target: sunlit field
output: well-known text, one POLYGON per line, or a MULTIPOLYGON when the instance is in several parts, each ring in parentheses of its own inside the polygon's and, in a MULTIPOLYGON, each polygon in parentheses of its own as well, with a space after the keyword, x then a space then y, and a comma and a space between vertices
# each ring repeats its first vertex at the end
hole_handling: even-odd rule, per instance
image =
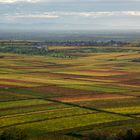
POLYGON ((8 128, 13 126, 27 130, 31 139, 44 139, 53 135, 53 139, 60 139, 77 140, 79 139, 93 130, 101 130, 108 133, 118 132, 122 129, 127 129, 132 128, 140 131, 140 60, 140 47, 132 47, 124 46, 123 48, 103 47, 84 47, 79 51, 79 47, 74 46, 70 47, 57 46, 53 46, 48 49, 53 50, 62 55, 53 54, 44 56, 34 55, 29 55, 4 53, 0 53, 0 132, 8 128), (75 135, 72 135, 74 131, 75 135), (76 136, 80 136, 80 138, 76 136))

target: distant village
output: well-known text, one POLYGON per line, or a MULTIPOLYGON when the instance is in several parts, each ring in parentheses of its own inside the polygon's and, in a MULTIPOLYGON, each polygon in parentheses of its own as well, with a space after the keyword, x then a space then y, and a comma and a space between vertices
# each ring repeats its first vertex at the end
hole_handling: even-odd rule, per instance
POLYGON ((130 44, 128 42, 118 41, 109 40, 107 41, 99 41, 101 40, 95 41, 43 41, 45 42, 34 41, 30 40, 32 41, 15 40, 11 41, 12 40, 6 40, 4 41, 0 41, 1 46, 3 44, 4 46, 4 44, 13 46, 16 45, 20 44, 21 45, 26 45, 34 47, 39 49, 44 48, 48 49, 48 46, 112 46, 116 47, 130 44))

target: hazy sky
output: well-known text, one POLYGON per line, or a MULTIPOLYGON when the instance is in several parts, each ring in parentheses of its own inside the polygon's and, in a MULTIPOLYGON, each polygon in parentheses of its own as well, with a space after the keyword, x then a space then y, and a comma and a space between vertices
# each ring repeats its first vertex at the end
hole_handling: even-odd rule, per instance
POLYGON ((126 30, 130 30, 135 29, 140 30, 140 0, 0 0, 0 29, 8 30, 11 29, 16 30, 14 29, 27 30, 31 29, 36 30, 72 30, 70 29, 77 30, 103 30, 101 29, 110 30, 115 29, 119 30, 121 29, 126 30))

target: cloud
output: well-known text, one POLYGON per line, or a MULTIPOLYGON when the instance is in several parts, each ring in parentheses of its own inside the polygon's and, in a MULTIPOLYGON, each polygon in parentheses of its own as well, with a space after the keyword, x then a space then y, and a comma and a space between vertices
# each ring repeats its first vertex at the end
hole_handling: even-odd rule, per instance
POLYGON ((104 11, 106 12, 87 12, 79 13, 79 16, 92 17, 99 17, 114 16, 140 16, 140 11, 110 11, 112 12, 108 11, 104 11))
POLYGON ((34 3, 42 1, 40 0, 0 0, 0 3, 12 3, 25 2, 34 3))
POLYGON ((62 3, 60 2, 67 3, 69 2, 74 3, 78 2, 81 3, 85 2, 83 3, 87 2, 86 3, 90 2, 91 4, 91 2, 94 3, 99 3, 97 2, 102 3, 103 1, 103 3, 107 2, 111 3, 112 2, 122 3, 123 2, 140 2, 140 0, 122 0, 124 1, 120 0, 85 0, 87 1, 81 0, 58 0, 60 1, 56 0, 0 0, 0 3, 8 4, 12 3, 16 3, 25 2, 30 3, 45 2, 56 2, 57 3, 59 2, 62 3))
POLYGON ((57 18, 60 16, 58 15, 54 12, 51 13, 47 12, 49 13, 45 12, 47 13, 38 13, 34 14, 36 13, 30 14, 22 14, 18 13, 13 17, 18 18, 57 18))
POLYGON ((27 14, 23 13, 17 13, 13 15, 5 14, 4 13, 3 17, 21 18, 43 18, 41 19, 45 18, 43 19, 48 18, 52 18, 67 17, 78 17, 97 18, 104 17, 117 16, 121 17, 119 16, 129 16, 133 17, 131 16, 139 17, 140 15, 140 11, 106 11, 104 12, 51 12, 35 13, 29 13, 31 14, 25 13, 27 14))
MULTIPOLYGON (((105 25, 106 23, 109 25, 108 21, 109 21, 115 25, 119 20, 119 25, 121 22, 127 25, 132 21, 132 22, 136 22, 136 24, 139 24, 140 20, 140 11, 117 11, 113 12, 109 11, 99 12, 58 12, 54 11, 56 12, 43 12, 23 13, 9 14, 11 13, 0 14, 0 15, 2 19, 0 22, 3 23, 37 23, 46 22, 50 22, 57 25, 57 23, 61 22, 62 23, 68 23, 66 24, 72 23, 76 23, 80 21, 81 21, 80 24, 82 23, 86 24, 95 23, 93 22, 100 24, 102 21, 105 25), (131 19, 135 16, 134 20, 131 19), (116 21, 115 23, 113 22, 116 21), (127 24, 126 22, 127 20, 127 24)), ((110 26, 112 26, 111 24, 110 26)))

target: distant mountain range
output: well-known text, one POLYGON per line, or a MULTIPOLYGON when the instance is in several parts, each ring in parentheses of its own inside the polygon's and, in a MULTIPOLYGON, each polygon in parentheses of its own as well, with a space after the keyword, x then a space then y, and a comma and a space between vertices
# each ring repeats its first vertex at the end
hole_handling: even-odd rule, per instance
POLYGON ((136 31, 129 32, 127 31, 80 31, 82 30, 78 31, 63 31, 54 30, 42 31, 20 31, 15 31, 9 30, 11 31, 0 30, 0 40, 26 40, 51 41, 107 41, 111 40, 118 41, 139 41, 140 43, 140 32, 136 31))

